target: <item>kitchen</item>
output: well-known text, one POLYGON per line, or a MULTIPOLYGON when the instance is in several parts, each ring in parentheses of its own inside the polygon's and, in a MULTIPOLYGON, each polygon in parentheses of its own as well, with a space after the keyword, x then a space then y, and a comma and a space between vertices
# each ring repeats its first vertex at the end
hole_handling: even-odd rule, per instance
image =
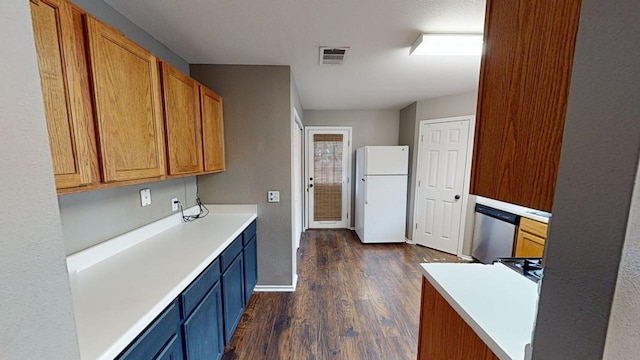
MULTIPOLYGON (((633 23, 634 5, 620 3, 619 7, 627 7, 626 15, 613 14, 613 5, 608 9, 601 9, 589 2, 583 2, 580 30, 576 58, 572 88, 595 93, 571 93, 559 176, 553 212, 554 216, 545 281, 542 291, 537 328, 546 333, 534 347, 548 352, 546 358, 553 358, 554 351, 566 355, 578 344, 595 352, 582 358, 598 358, 594 354, 602 350, 615 283, 631 200, 631 191, 637 163, 637 124, 631 121, 635 101, 627 94, 637 94, 637 83, 632 82, 633 76, 626 72, 637 61, 637 48, 625 45, 625 41, 634 42, 631 29, 638 26, 633 23), (570 271, 572 265, 582 269, 595 269, 599 280, 584 286, 583 275, 570 271), (573 309, 581 303, 595 311, 584 314, 576 313, 573 309), (625 29, 622 33, 597 31, 602 28, 618 28, 625 29), (595 297, 583 299, 585 291, 595 297), (614 42, 609 36, 617 34, 614 42)), ((50 176, 49 158, 46 148, 35 144, 47 144, 41 113, 36 110, 40 105, 36 65, 30 43, 28 14, 24 4, 3 3, 2 24, 6 40, 14 51, 6 56, 3 78, 5 85, 2 107, 7 114, 3 128, 2 154, 3 196, 11 207, 3 208, 3 275, 3 294, 7 294, 4 319, 23 319, 28 327, 5 329, 4 324, 14 324, 13 320, 3 323, 2 350, 11 347, 25 358, 48 358, 32 344, 35 336, 42 344, 57 343, 60 350, 67 354, 73 353, 73 341, 69 340, 70 332, 57 330, 69 325, 69 298, 64 292, 66 275, 55 193, 50 176), (35 258, 43 272, 34 273, 35 258), (43 243, 41 238, 49 238, 51 242, 43 243), (23 106, 29 100, 33 106, 23 106)), ((638 234, 629 233, 627 241, 638 234)))

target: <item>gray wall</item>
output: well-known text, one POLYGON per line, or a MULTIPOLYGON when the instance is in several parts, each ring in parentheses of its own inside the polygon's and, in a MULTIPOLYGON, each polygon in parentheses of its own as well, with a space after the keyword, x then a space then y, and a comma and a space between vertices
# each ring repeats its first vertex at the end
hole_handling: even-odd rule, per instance
POLYGON ((191 65, 191 75, 221 95, 224 100, 224 122, 226 154, 226 171, 218 174, 198 176, 198 186, 200 195, 204 202, 221 203, 245 203, 258 204, 258 264, 260 285, 292 285, 292 279, 291 158, 291 117, 290 68, 286 66, 199 65, 191 65), (267 203, 267 190, 280 190, 280 203, 267 203))
MULTIPOLYGON (((170 198, 177 197, 187 206, 195 205, 196 177, 190 177, 183 180, 175 180, 69 195, 59 196, 59 202, 66 252, 70 254, 165 217, 171 215, 170 198), (150 188, 152 193, 152 205, 142 208, 140 204, 138 191, 143 188, 150 188)), ((188 63, 101 0, 74 0, 73 2, 101 21, 117 28, 130 38, 151 52, 185 72, 189 72, 188 63)))
MULTIPOLYGON (((310 110, 304 112, 304 122, 305 126, 343 126, 352 127, 352 169, 351 180, 355 179, 355 150, 360 147, 368 145, 398 145, 399 115, 399 110, 356 111, 310 110)), ((355 181, 351 181, 352 185, 351 214, 351 227, 355 226, 355 181)))
POLYGON ((105 2, 101 0, 70 0, 75 4, 80 7, 99 20, 112 26, 120 30, 126 36, 145 48, 155 55, 188 74, 189 72, 189 64, 177 54, 143 30, 105 2))
POLYGON ((0 357, 4 360, 41 359, 79 359, 79 354, 59 216, 57 209, 56 198, 40 82, 35 53, 28 1, 2 1, 0 5, 0 41, 9 51, 3 52, 0 70, 0 109, 2 109, 0 139, 0 196, 6 205, 0 208, 0 330, 0 357))
MULTIPOLYGON (((478 92, 475 91, 464 93, 451 95, 418 101, 416 105, 416 115, 414 123, 413 136, 414 151, 418 150, 419 133, 420 121, 434 119, 467 115, 475 115, 478 92)), ((408 217, 409 224, 413 224, 414 212, 413 213, 415 199, 417 163, 417 154, 413 154, 411 166, 410 188, 410 205, 408 217)), ((464 209, 467 216, 467 220, 463 242, 463 254, 470 254, 471 250, 472 226, 472 216, 469 216, 469 209, 464 209)), ((402 132, 406 135, 411 133, 408 128, 412 125, 408 119, 403 122, 403 128, 402 132)), ((409 239, 413 239, 413 227, 410 226, 408 235, 409 239)), ((472 201, 469 201, 469 207, 473 208, 472 201)))
MULTIPOLYGON (((398 143, 400 145, 405 145, 409 146, 409 164, 413 164, 415 139, 417 102, 414 102, 401 110, 400 113, 398 143)), ((409 170, 408 175, 409 181, 407 195, 407 210, 405 236, 408 239, 412 239, 412 209, 413 201, 411 196, 412 192, 411 189, 413 186, 413 166, 409 166, 409 170)))
POLYGON ((604 358, 610 360, 634 360, 640 352, 640 313, 640 267, 640 171, 637 171, 631 207, 621 262, 618 275, 605 346, 604 358))
POLYGON ((640 147, 640 122, 638 118, 638 108, 640 89, 640 49, 638 45, 640 1, 612 0, 604 6, 601 1, 583 0, 579 26, 559 171, 554 200, 553 213, 545 255, 545 276, 542 284, 533 347, 533 359, 598 359, 602 357, 622 250, 625 239, 633 188, 637 170, 640 147))
POLYGON ((59 202, 66 253, 71 254, 86 248, 167 216, 171 214, 171 199, 176 197, 186 204, 194 205, 197 187, 194 177, 163 181, 70 195, 60 196, 59 202), (146 207, 141 207, 139 191, 144 188, 149 188, 151 192, 152 204, 146 207))

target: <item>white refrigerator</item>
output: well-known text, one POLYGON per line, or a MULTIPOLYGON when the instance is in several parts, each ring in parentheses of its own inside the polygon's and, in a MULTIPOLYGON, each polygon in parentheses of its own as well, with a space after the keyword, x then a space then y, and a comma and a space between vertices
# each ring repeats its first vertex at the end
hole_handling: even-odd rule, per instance
POLYGON ((356 205, 355 230, 362 243, 396 243, 405 241, 406 204, 407 196, 408 146, 366 146, 356 150, 356 205))

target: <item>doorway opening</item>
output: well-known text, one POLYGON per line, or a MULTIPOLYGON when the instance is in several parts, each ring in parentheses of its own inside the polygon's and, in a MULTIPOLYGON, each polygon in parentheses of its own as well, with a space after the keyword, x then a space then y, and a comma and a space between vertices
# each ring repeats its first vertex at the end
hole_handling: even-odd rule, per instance
POLYGON ((351 191, 350 180, 352 155, 351 146, 351 127, 306 127, 306 172, 305 176, 306 188, 306 228, 349 228, 350 217, 351 191))

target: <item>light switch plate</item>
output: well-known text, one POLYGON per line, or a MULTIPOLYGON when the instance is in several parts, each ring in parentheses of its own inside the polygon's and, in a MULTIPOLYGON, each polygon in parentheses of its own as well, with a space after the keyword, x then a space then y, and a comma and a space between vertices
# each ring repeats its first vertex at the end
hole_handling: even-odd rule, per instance
POLYGON ((149 188, 144 189, 140 190, 140 196, 141 206, 144 207, 150 205, 151 205, 151 193, 149 188))
POLYGON ((273 203, 281 202, 280 201, 279 195, 279 191, 268 191, 268 202, 273 203))

